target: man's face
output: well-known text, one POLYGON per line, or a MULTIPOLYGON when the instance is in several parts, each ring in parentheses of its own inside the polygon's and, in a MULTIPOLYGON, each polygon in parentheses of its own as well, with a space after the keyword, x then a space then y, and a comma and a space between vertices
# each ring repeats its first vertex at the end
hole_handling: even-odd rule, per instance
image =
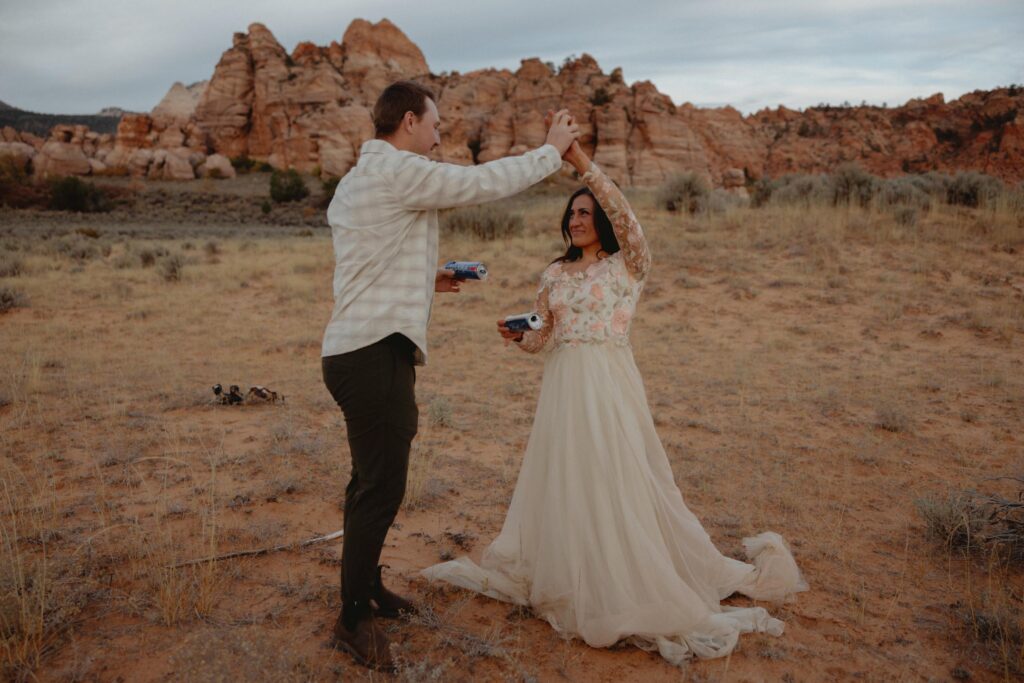
POLYGON ((414 116, 411 133, 413 138, 414 152, 425 156, 432 150, 440 144, 440 136, 439 132, 440 122, 438 111, 436 105, 432 99, 426 98, 426 112, 417 120, 414 116))

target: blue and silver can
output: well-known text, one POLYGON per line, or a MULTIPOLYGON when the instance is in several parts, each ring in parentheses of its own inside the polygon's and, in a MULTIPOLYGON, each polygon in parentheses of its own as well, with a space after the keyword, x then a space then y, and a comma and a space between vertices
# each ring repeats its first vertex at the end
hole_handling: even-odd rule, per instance
POLYGON ((506 317, 504 322, 508 330, 515 332, 534 330, 540 330, 543 326, 543 320, 535 313, 525 313, 527 314, 515 315, 506 317))
POLYGON ((454 271, 454 278, 461 280, 486 280, 488 276, 487 268, 483 263, 479 262, 455 261, 450 261, 444 265, 444 269, 454 271))

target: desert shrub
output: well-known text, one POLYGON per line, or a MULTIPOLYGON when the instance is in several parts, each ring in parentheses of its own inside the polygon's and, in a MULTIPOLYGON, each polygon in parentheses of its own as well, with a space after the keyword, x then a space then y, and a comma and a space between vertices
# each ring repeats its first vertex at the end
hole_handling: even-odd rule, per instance
POLYGON ((21 259, 7 254, 0 254, 0 277, 15 277, 19 275, 23 272, 23 263, 21 259))
POLYGON ((896 433, 903 432, 907 432, 911 426, 910 419, 900 406, 894 402, 888 401, 883 401, 876 406, 876 411, 875 426, 884 430, 896 433))
POLYGON ((99 246, 93 239, 84 237, 78 234, 71 234, 59 238, 53 241, 51 248, 58 254, 74 260, 83 262, 96 258, 100 255, 101 251, 99 246))
POLYGON ((203 249, 205 253, 209 256, 215 256, 220 254, 222 250, 219 242, 212 240, 205 242, 203 249))
POLYGON ((889 179, 881 182, 878 193, 878 199, 883 205, 890 206, 917 207, 915 208, 926 209, 931 205, 931 194, 923 189, 912 177, 906 176, 902 177, 889 179))
POLYGON ((511 212, 502 205, 491 204, 456 209, 444 212, 441 217, 441 230, 451 234, 462 234, 473 235, 481 239, 489 241, 515 236, 521 234, 524 228, 524 222, 521 214, 511 212))
POLYGON ((590 102, 593 106, 598 107, 611 102, 612 98, 604 87, 598 87, 590 99, 590 102))
POLYGON ((340 181, 340 177, 329 176, 321 180, 322 192, 320 203, 319 202, 320 207, 326 209, 334 197, 337 186, 340 181))
POLYGON ((1001 193, 1003 189, 1002 182, 991 176, 973 171, 956 173, 947 189, 946 200, 950 205, 960 205, 970 207, 984 206, 993 202, 1001 193))
POLYGON ((453 414, 453 410, 450 402, 445 397, 439 397, 430 402, 428 409, 428 418, 431 425, 435 426, 454 427, 453 414))
POLYGON ((879 190, 881 184, 879 179, 855 164, 847 163, 839 166, 829 179, 832 187, 832 200, 834 205, 847 205, 856 204, 863 207, 868 206, 879 190))
POLYGON ((983 591, 967 600, 958 600, 952 607, 961 627, 963 641, 973 643, 981 661, 1004 676, 1004 680, 1019 680, 1019 676, 1024 673, 1024 614, 1019 608, 1013 592, 1012 582, 1007 582, 998 587, 983 591))
POLYGON ((752 201, 755 206, 763 206, 767 204, 809 206, 813 204, 823 203, 831 199, 831 188, 827 177, 823 175, 799 174, 787 174, 777 179, 763 178, 754 184, 752 201))
POLYGON ((26 208, 36 206, 45 206, 48 200, 46 191, 44 187, 30 182, 30 178, 24 166, 13 155, 3 154, 0 158, 0 206, 6 205, 15 208, 26 208))
POLYGON ((916 500, 915 505, 926 526, 926 534, 931 540, 948 549, 968 549, 974 544, 983 524, 983 518, 969 495, 962 492, 949 492, 943 497, 932 496, 916 500))
POLYGON ((158 272, 162 279, 168 282, 177 282, 181 280, 182 273, 184 268, 185 262, 181 255, 177 254, 172 254, 164 257, 159 261, 158 272))
POLYGON ((244 174, 250 172, 256 164, 258 163, 248 157, 243 155, 244 156, 234 157, 229 160, 231 164, 238 174, 244 174))
POLYGON ((0 183, 14 183, 23 184, 29 182, 29 177, 25 167, 15 156, 7 153, 0 155, 0 183))
POLYGON ((138 256, 140 263, 143 267, 150 267, 156 264, 157 260, 170 254, 166 248, 159 246, 143 249, 138 252, 138 256))
POLYGON ((710 192, 708 199, 708 210, 712 213, 723 213, 735 209, 745 207, 749 205, 749 198, 720 188, 716 188, 710 192))
POLYGON ((28 307, 29 303, 28 297, 20 290, 9 287, 3 286, 0 289, 0 314, 4 313, 17 308, 23 308, 28 307))
POLYGON ((905 176, 908 180, 924 192, 933 197, 945 202, 948 189, 954 179, 948 174, 932 171, 922 174, 905 176))
POLYGON ((693 172, 687 172, 670 177, 659 189, 656 198, 657 204, 672 212, 683 211, 691 214, 702 213, 707 210, 711 190, 708 181, 702 176, 693 172))
POLYGON ((138 264, 138 256, 127 250, 117 255, 112 261, 111 264, 114 268, 121 270, 131 268, 138 264))
POLYGON ((50 196, 49 207, 53 210, 91 213, 110 211, 113 207, 112 203, 106 193, 91 183, 83 181, 74 175, 51 180, 50 185, 50 196))
POLYGON ((265 215, 269 214, 272 210, 272 203, 268 200, 262 200, 260 207, 261 213, 265 215))
POLYGON ((272 200, 279 203, 289 202, 302 200, 310 194, 301 175, 293 168, 286 171, 273 170, 270 181, 270 195, 272 200))
POLYGON ((932 497, 915 501, 916 507, 924 520, 928 536, 946 547, 966 550, 986 548, 998 552, 1001 557, 1016 563, 1024 563, 1024 477, 1003 477, 1017 483, 1019 489, 1012 498, 972 491, 949 492, 944 498, 932 497))
POLYGON ((916 225, 918 221, 918 208, 913 206, 898 205, 893 209, 893 217, 897 224, 906 227, 912 227, 916 225))

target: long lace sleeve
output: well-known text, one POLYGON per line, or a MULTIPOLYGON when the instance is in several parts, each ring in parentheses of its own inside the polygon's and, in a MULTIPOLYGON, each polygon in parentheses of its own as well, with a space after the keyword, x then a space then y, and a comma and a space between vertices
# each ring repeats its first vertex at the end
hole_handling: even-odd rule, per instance
POLYGON ((589 169, 582 178, 608 216, 624 256, 625 263, 630 273, 638 280, 643 280, 649 272, 652 261, 647 241, 640 225, 628 202, 620 190, 600 169, 595 163, 591 162, 589 169))
POLYGON ((530 330, 524 333, 523 338, 516 344, 523 350, 530 353, 537 353, 545 347, 552 334, 554 326, 554 317, 549 306, 549 295, 550 285, 546 270, 541 279, 541 283, 534 306, 534 311, 543 320, 543 327, 539 330, 530 330))

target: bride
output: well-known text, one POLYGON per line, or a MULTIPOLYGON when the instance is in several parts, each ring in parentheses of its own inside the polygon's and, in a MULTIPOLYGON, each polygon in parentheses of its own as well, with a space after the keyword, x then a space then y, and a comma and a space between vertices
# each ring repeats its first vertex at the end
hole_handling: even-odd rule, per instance
POLYGON ((535 309, 545 322, 540 330, 514 334, 499 321, 499 333, 533 354, 554 343, 546 361, 536 414, 515 490, 501 533, 484 552, 479 566, 465 557, 426 568, 424 576, 527 607, 565 635, 580 637, 592 647, 607 647, 624 640, 648 650, 657 649, 666 660, 677 665, 690 657, 711 658, 730 654, 742 632, 760 631, 780 636, 784 625, 760 607, 735 608, 719 604, 734 592, 759 600, 779 601, 807 587, 782 537, 769 531, 743 541, 750 564, 723 556, 683 500, 654 426, 628 339, 630 325, 652 262, 643 232, 623 194, 575 143, 565 157, 581 175, 586 186, 572 195, 562 219, 562 234, 569 248, 543 272, 535 309))

